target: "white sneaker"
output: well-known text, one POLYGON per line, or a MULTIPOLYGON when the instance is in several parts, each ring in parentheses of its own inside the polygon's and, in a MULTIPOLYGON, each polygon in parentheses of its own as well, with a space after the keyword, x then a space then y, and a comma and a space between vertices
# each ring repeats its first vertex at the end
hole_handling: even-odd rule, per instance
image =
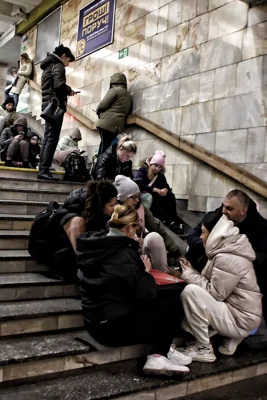
POLYGON ((168 358, 173 364, 178 365, 183 365, 185 366, 191 364, 192 360, 193 359, 189 356, 176 350, 176 346, 173 344, 172 344, 169 351, 167 356, 168 358))
POLYGON ((206 362, 213 362, 217 359, 214 353, 213 348, 211 344, 205 346, 197 342, 193 342, 187 346, 183 349, 179 349, 179 351, 188 356, 192 358, 193 361, 206 362))
POLYGON ((161 356, 149 355, 145 364, 143 368, 144 373, 148 375, 164 375, 171 376, 182 375, 190 371, 186 366, 177 365, 173 364, 169 359, 163 356, 161 356))
POLYGON ((233 339, 225 338, 223 342, 218 348, 218 350, 221 354, 228 355, 232 355, 234 354, 236 350, 238 345, 243 341, 243 338, 237 339, 233 339))

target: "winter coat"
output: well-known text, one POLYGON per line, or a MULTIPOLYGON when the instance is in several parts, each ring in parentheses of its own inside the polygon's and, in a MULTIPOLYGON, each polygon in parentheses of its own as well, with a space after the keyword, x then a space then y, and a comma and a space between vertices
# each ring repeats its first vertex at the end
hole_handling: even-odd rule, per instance
POLYGON ((39 144, 34 144, 34 146, 31 142, 29 145, 29 162, 32 167, 36 168, 37 164, 38 164, 38 160, 35 158, 40 154, 41 148, 39 144))
POLYGON ((99 235, 91 235, 85 234, 78 237, 77 242, 78 277, 80 281, 83 314, 87 320, 98 323, 102 321, 111 320, 119 317, 154 300, 157 292, 157 287, 153 277, 145 271, 145 267, 141 259, 138 251, 139 247, 137 242, 125 236, 110 236, 102 237, 99 235))
POLYGON ((0 138, 0 142, 1 160, 5 160, 7 148, 12 141, 16 135, 18 135, 16 128, 17 125, 21 125, 26 128, 25 129, 26 135, 27 140, 32 134, 31 130, 27 128, 27 121, 25 117, 21 116, 14 122, 13 126, 4 129, 1 134, 0 138))
POLYGON ((151 186, 148 185, 151 181, 148 177, 148 164, 146 163, 146 159, 141 161, 141 166, 137 172, 134 180, 138 185, 140 189, 141 192, 147 192, 154 195, 153 188, 161 189, 165 189, 171 190, 171 189, 168 184, 165 176, 163 171, 160 171, 157 176, 157 178, 151 186))
MULTIPOLYGON (((250 199, 247 216, 242 222, 235 225, 238 227, 241 234, 245 234, 248 238, 256 255, 255 261, 253 262, 258 282, 261 288, 266 288, 266 294, 264 293, 267 297, 267 280, 267 220, 261 216, 257 210, 256 203, 251 199, 250 199)), ((199 262, 201 266, 205 262, 204 251, 202 241, 200 238, 202 221, 193 230, 191 234, 188 237, 188 243, 190 248, 188 256, 191 262, 199 262)), ((222 214, 222 206, 215 211, 222 214)))
POLYGON ((127 90, 127 83, 125 75, 121 73, 116 73, 112 75, 110 82, 110 88, 105 96, 99 104, 97 108, 96 112, 99 118, 96 124, 97 128, 101 128, 116 134, 120 134, 124 130, 126 118, 130 112, 132 104, 131 94, 127 90))
POLYGON ((5 118, 5 122, 4 127, 9 127, 13 125, 15 120, 19 117, 19 114, 14 110, 10 112, 6 110, 4 106, 0 106, 0 116, 3 116, 5 118))
POLYGON ((235 319, 237 326, 246 331, 250 331, 260 325, 262 314, 262 300, 252 262, 255 258, 255 254, 249 241, 245 235, 240 235, 239 230, 226 216, 222 216, 209 235, 206 245, 206 252, 208 259, 207 263, 201 274, 191 268, 187 268, 183 273, 181 277, 186 283, 195 284, 206 290, 215 300, 225 303, 235 319))
POLYGON ((106 179, 114 181, 117 175, 123 175, 132 179, 133 178, 132 169, 132 161, 128 161, 123 163, 119 161, 117 154, 117 144, 113 144, 103 153, 99 157, 93 170, 92 175, 93 179, 98 180, 106 179))
POLYGON ((27 62, 23 64, 21 62, 19 68, 19 69, 17 73, 17 79, 15 79, 15 83, 14 83, 10 92, 10 94, 15 94, 20 95, 21 92, 31 75, 32 74, 33 66, 32 61, 28 56, 28 58, 27 62))
POLYGON ((59 107, 66 111, 67 102, 67 98, 71 93, 72 89, 66 84, 66 77, 65 68, 63 63, 60 57, 53 53, 47 53, 47 56, 41 64, 41 69, 43 70, 41 82, 42 94, 42 110, 44 110, 53 98, 57 98, 59 102, 59 107))
POLYGON ((67 150, 71 148, 77 148, 78 150, 78 142, 73 139, 80 139, 81 137, 81 133, 79 129, 77 128, 76 127, 70 135, 66 135, 60 138, 56 150, 59 151, 67 150))

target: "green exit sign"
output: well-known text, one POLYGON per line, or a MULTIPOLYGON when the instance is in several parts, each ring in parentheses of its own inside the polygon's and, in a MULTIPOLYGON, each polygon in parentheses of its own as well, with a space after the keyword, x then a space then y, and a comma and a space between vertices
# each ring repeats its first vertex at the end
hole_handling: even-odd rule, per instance
POLYGON ((125 48, 119 51, 119 56, 118 54, 119 59, 121 59, 128 56, 129 54, 129 48, 125 48))

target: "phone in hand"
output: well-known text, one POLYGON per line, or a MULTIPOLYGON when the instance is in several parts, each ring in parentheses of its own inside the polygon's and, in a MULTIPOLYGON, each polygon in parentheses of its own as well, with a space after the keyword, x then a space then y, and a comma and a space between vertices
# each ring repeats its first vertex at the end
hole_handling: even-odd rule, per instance
POLYGON ((81 93, 81 91, 74 91, 75 94, 77 94, 81 93))

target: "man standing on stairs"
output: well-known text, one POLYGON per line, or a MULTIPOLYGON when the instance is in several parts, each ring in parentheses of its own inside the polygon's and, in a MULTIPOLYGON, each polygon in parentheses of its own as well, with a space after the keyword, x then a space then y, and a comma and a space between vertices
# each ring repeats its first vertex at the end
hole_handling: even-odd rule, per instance
MULTIPOLYGON (((69 64, 71 62, 75 61, 75 58, 68 47, 60 46, 56 47, 53 53, 47 53, 47 56, 41 64, 41 68, 43 71, 41 84, 42 92, 42 112, 48 106, 52 99, 57 98, 59 108, 65 112, 67 104, 67 96, 72 96, 76 93, 66 84, 66 76, 65 69, 69 64)), ((45 123, 45 128, 43 145, 41 149, 38 179, 54 180, 53 176, 50 174, 49 169, 51 166, 54 154, 59 140, 63 119, 63 114, 61 119, 54 124, 45 123)))

